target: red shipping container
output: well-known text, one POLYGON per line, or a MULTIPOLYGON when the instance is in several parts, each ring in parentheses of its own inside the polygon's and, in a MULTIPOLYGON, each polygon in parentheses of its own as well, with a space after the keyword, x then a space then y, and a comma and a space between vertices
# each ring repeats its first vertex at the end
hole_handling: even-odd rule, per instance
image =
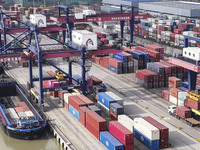
POLYGON ((162 97, 168 101, 169 101, 169 99, 170 91, 168 90, 163 90, 162 93, 162 97))
POLYGON ((176 114, 181 117, 185 119, 186 118, 191 118, 192 111, 186 107, 184 106, 180 106, 176 107, 176 114))
POLYGON ((52 91, 51 93, 53 97, 58 97, 58 91, 52 91))
POLYGON ((112 112, 110 110, 110 118, 113 120, 117 120, 117 115, 116 115, 112 112))
POLYGON ((109 124, 109 132, 123 144, 125 145, 132 144, 133 144, 134 136, 133 138, 133 133, 126 128, 117 121, 110 121, 109 124))
POLYGON ((154 126, 159 129, 160 133, 160 139, 168 139, 169 137, 169 128, 168 128, 162 124, 151 117, 149 116, 145 117, 142 117, 142 118, 154 126))
POLYGON ((160 53, 152 50, 147 49, 146 51, 149 55, 150 56, 157 59, 160 59, 160 53))
MULTIPOLYGON (((128 60, 128 61, 132 61, 133 60, 133 56, 130 54, 126 52, 122 51, 122 54, 126 55, 128 60)), ((130 49, 130 48, 129 47, 129 49, 130 49)))
POLYGON ((167 62, 161 62, 164 64, 170 67, 171 67, 171 73, 176 73, 177 72, 176 67, 177 66, 167 62))
POLYGON ((83 106, 87 106, 86 105, 82 100, 77 97, 79 96, 70 96, 68 97, 69 103, 70 105, 78 111, 79 111, 79 107, 83 106))
POLYGON ((23 112, 23 109, 20 107, 16 107, 14 108, 17 113, 19 112, 23 112))
POLYGON ((126 144, 128 145, 124 145, 124 150, 134 150, 134 144, 126 144))
POLYGON ((136 45, 135 50, 139 50, 145 52, 146 52, 146 48, 141 46, 137 46, 136 45))
MULTIPOLYGON (((91 133, 99 140, 100 139, 99 134, 100 131, 95 128, 90 122, 86 121, 86 127, 88 130, 89 132, 90 130, 90 134, 91 133)), ((106 130, 101 130, 104 131, 106 130)))
POLYGON ((24 102, 19 102, 18 105, 18 107, 24 107, 22 106, 27 107, 27 104, 24 102))
POLYGON ((47 72, 50 76, 55 77, 56 75, 56 73, 52 71, 47 71, 47 72))
POLYGON ((174 33, 177 34, 181 34, 182 32, 182 31, 178 29, 174 29, 174 33))
POLYGON ((95 128, 96 129, 99 131, 103 131, 107 130, 107 124, 105 119, 100 116, 95 112, 91 110, 89 111, 87 111, 86 114, 86 121, 93 125, 95 128))
POLYGON ((175 88, 180 87, 182 82, 181 79, 179 79, 175 77, 170 77, 168 78, 169 84, 170 89, 171 88, 175 88))
POLYGON ((182 91, 176 88, 170 88, 170 95, 174 96, 174 97, 178 98, 178 92, 182 91))
POLYGON ((159 53, 164 54, 164 47, 161 47, 157 45, 148 45, 144 47, 147 49, 148 49, 159 52, 159 53))
POLYGON ((114 58, 110 58, 109 61, 109 65, 110 65, 117 68, 122 68, 122 62, 118 60, 117 60, 114 58))
POLYGON ((169 139, 168 138, 166 139, 161 139, 160 142, 160 149, 168 148, 169 144, 169 139))
POLYGON ((93 85, 98 85, 102 83, 102 80, 99 79, 93 75, 91 75, 91 79, 93 83, 93 85))
POLYGON ((58 95, 60 99, 64 100, 64 93, 70 93, 66 90, 61 90, 63 91, 58 91, 58 95))
POLYGON ((93 102, 85 96, 83 95, 78 95, 78 98, 86 104, 86 106, 93 105, 94 105, 94 102, 93 102))
MULTIPOLYGON (((144 69, 144 71, 145 71, 152 75, 153 81, 153 82, 158 82, 159 80, 158 74, 154 72, 147 69, 144 69)), ((157 84, 158 84, 159 83, 157 83, 157 84)), ((157 86, 156 85, 156 87, 157 87, 157 86)))
POLYGON ((136 74, 136 77, 141 79, 147 82, 152 82, 153 80, 153 79, 152 75, 144 70, 137 70, 135 76, 136 74))
POLYGON ((88 107, 84 106, 82 107, 80 107, 79 110, 79 117, 80 119, 79 120, 82 125, 86 127, 86 112, 90 110, 88 107))
POLYGON ((200 110, 200 101, 196 101, 190 98, 187 98, 184 103, 185 103, 185 106, 188 107, 192 108, 196 110, 200 110))

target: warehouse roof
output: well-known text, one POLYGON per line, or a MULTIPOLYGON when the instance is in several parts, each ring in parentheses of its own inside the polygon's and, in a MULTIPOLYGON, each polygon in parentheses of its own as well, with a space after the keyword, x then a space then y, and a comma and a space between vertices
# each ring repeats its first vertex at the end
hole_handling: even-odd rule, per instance
POLYGON ((147 2, 139 3, 139 9, 141 9, 146 10, 159 12, 164 13, 177 15, 191 17, 199 17, 200 11, 200 4, 198 3, 189 2, 181 1, 170 1, 166 2, 147 2))

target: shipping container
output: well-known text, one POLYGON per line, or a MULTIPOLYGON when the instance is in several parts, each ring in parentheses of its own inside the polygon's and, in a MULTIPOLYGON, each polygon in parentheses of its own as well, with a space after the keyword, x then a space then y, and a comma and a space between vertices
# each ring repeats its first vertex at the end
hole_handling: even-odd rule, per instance
POLYGON ((97 114, 101 116, 101 110, 95 105, 89 105, 88 108, 93 111, 97 113, 97 114))
POLYGON ((60 99, 64 100, 64 93, 70 93, 66 90, 61 90, 63 91, 58 91, 58 95, 60 99))
POLYGON ((118 60, 123 62, 127 62, 128 58, 127 56, 121 53, 114 53, 113 59, 114 58, 118 60))
POLYGON ((94 105, 94 102, 93 102, 85 96, 83 95, 78 95, 77 97, 87 105, 85 106, 94 105))
POLYGON ((147 89, 151 89, 153 87, 153 83, 151 82, 145 82, 145 81, 141 79, 136 77, 136 83, 142 86, 147 89))
POLYGON ((87 106, 86 105, 82 100, 77 97, 79 96, 70 96, 69 99, 69 103, 72 107, 78 111, 79 111, 79 107, 83 106, 87 106))
POLYGON ((178 94, 178 100, 180 100, 184 102, 184 101, 188 96, 189 94, 186 92, 179 91, 178 94))
POLYGON ((72 108, 74 107, 69 104, 69 111, 78 121, 79 119, 79 112, 74 108, 72 108))
POLYGON ((181 86, 181 81, 182 83, 181 79, 179 79, 175 77, 169 77, 169 87, 172 88, 176 88, 181 86))
POLYGON ((118 140, 107 131, 103 132, 100 132, 100 142, 109 150, 124 150, 124 147, 122 143, 118 141, 118 140))
POLYGON ((86 114, 86 121, 93 125, 98 131, 103 131, 107 130, 107 127, 106 120, 100 116, 95 112, 91 110, 89 111, 87 111, 86 114))
POLYGON ((135 118, 134 121, 134 129, 136 129, 137 130, 151 140, 159 140, 160 138, 160 134, 159 129, 155 127, 151 124, 142 118, 135 118))
MULTIPOLYGON (((99 141, 100 137, 99 133, 100 131, 94 126, 92 126, 94 125, 86 120, 86 130, 87 128, 89 132, 90 130, 90 134, 91 132, 99 141)), ((103 129, 102 131, 104 131, 103 129)))
POLYGON ((109 109, 100 102, 98 100, 97 105, 101 110, 103 112, 108 116, 110 115, 109 109))
POLYGON ((186 107, 192 108, 196 110, 200 110, 200 101, 197 101, 190 98, 186 98, 188 99, 185 99, 184 103, 186 107))
POLYGON ((170 91, 168 90, 163 90, 162 93, 162 97, 168 101, 169 101, 169 99, 170 91))
POLYGON ((84 126, 86 126, 86 112, 90 110, 88 107, 84 106, 83 106, 79 108, 79 119, 80 123, 84 126))
POLYGON ((123 99, 114 93, 110 91, 109 91, 105 92, 105 93, 112 98, 119 104, 123 106, 123 99))
POLYGON ((148 63, 147 65, 147 69, 162 75, 164 75, 164 67, 158 65, 153 63, 148 63))
POLYGON ((168 147, 168 143, 165 143, 165 145, 161 142, 162 139, 166 140, 164 139, 169 139, 169 128, 168 128, 151 117, 149 116, 145 117, 142 118, 145 120, 154 126, 159 129, 160 133, 160 146, 161 149, 166 148, 168 147), (161 144, 162 143, 162 146, 161 144), (165 147, 162 147, 163 146, 165 147))
POLYGON ((178 105, 178 99, 175 97, 170 95, 169 98, 169 102, 174 103, 172 104, 178 105))
POLYGON ((118 122, 128 129, 130 131, 133 133, 134 131, 134 123, 133 119, 129 118, 128 116, 124 114, 125 115, 119 115, 118 118, 118 122))
POLYGON ((133 144, 134 139, 133 137, 133 133, 126 128, 117 121, 110 121, 109 124, 109 132, 123 144, 125 145, 129 144, 133 144))
POLYGON ((109 65, 110 65, 118 69, 121 69, 122 67, 122 61, 120 61, 114 58, 110 58, 109 61, 109 65))
POLYGON ((93 85, 97 85, 102 84, 102 80, 99 79, 93 75, 91 75, 91 78, 93 85))
POLYGON ((180 92, 182 91, 176 88, 170 88, 170 95, 178 99, 178 92, 180 92))
POLYGON ((145 70, 137 70, 135 75, 136 77, 141 79, 145 81, 146 82, 152 82, 153 81, 153 77, 152 74, 151 74, 145 70))
POLYGON ((119 115, 124 114, 124 107, 121 105, 117 103, 111 103, 110 106, 110 111, 114 113, 115 115, 119 115))
POLYGON ((136 129, 134 129, 134 137, 149 148, 149 149, 154 150, 158 150, 160 147, 159 140, 153 140, 153 141, 148 138, 136 129))
POLYGON ((171 74, 171 67, 170 67, 165 64, 161 62, 155 62, 155 64, 159 65, 163 67, 164 67, 165 73, 166 74, 171 74))
POLYGON ((191 110, 184 106, 180 106, 176 107, 176 114, 181 117, 185 119, 187 118, 191 118, 192 112, 191 110))
POLYGON ((110 103, 114 103, 117 101, 115 100, 106 94, 107 93, 102 92, 100 93, 98 93, 98 101, 102 103, 104 105, 109 109, 110 107, 110 103))
POLYGON ((110 65, 108 65, 108 69, 117 74, 122 74, 123 72, 123 70, 110 65))

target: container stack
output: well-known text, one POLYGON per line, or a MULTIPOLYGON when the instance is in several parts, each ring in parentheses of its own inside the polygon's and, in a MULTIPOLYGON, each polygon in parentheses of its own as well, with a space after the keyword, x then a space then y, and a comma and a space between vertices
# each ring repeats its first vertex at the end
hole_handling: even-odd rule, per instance
POLYGON ((132 132, 127 129, 127 128, 122 125, 117 121, 110 121, 109 124, 109 132, 118 140, 124 145, 124 149, 127 150, 133 150, 134 148, 134 137, 132 132))
POLYGON ((160 135, 160 139, 159 141, 160 145, 160 149, 168 148, 169 142, 169 128, 168 128, 151 117, 149 116, 147 117, 143 117, 144 120, 148 122, 155 127, 159 129, 160 135))
POLYGON ((135 118, 134 121, 134 134, 135 138, 141 142, 145 145, 150 149, 158 150, 160 147, 160 133, 159 129, 154 126, 150 123, 144 119, 142 118, 135 118))
POLYGON ((117 120, 118 115, 124 114, 123 99, 118 96, 112 92, 100 92, 102 93, 98 93, 98 100, 97 104, 100 109, 107 115, 111 117, 113 120, 117 120))

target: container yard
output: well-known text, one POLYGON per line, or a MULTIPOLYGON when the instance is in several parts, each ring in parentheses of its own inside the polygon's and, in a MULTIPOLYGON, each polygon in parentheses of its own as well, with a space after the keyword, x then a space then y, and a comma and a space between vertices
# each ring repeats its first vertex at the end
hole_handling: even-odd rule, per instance
MULTIPOLYGON (((101 5, 80 5, 73 8, 61 5, 57 6, 24 7, 20 4, 15 4, 8 9, 2 8, 1 15, 2 27, 1 25, 0 64, 1 81, 0 88, 5 90, 8 85, 3 79, 5 74, 20 86, 29 103, 45 117, 49 126, 48 132, 52 134, 62 149, 69 150, 100 150, 107 149, 132 150, 149 149, 153 150, 164 149, 199 149, 200 143, 200 94, 199 55, 200 51, 199 24, 198 7, 198 3, 174 2, 153 2, 120 1, 116 2, 103 0, 101 5), (175 49, 179 49, 179 52, 167 53, 166 46, 175 49), (163 12, 158 9, 155 13, 152 9, 158 7, 170 7, 163 12), (149 42, 138 44, 133 40, 137 39, 146 39, 149 42), (178 14, 172 11, 177 6, 182 13, 178 14), (187 7, 189 16, 183 12, 187 7)), ((19 125, 16 120, 25 116, 34 116, 33 112, 26 110, 21 110, 21 105, 12 110, 4 108, 4 96, 0 96, 0 103, 1 121, 8 127, 15 127, 19 125), (15 121, 7 123, 5 116, 10 117, 15 121)))

